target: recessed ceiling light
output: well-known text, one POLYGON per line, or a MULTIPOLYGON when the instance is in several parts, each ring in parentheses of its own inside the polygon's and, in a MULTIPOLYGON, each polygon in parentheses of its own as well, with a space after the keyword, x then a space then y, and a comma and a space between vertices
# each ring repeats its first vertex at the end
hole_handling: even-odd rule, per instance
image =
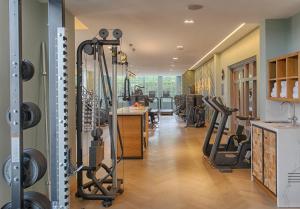
POLYGON ((187 19, 183 21, 185 22, 183 23, 188 24, 194 24, 194 20, 190 19, 187 19))
POLYGON ((184 48, 185 47, 181 45, 177 45, 179 46, 176 46, 177 50, 183 50, 184 48))
POLYGON ((176 57, 171 58, 174 60, 178 60, 180 58, 176 57))
POLYGON ((188 10, 190 10, 194 11, 199 10, 203 8, 203 5, 197 4, 191 4, 189 5, 188 6, 188 10))

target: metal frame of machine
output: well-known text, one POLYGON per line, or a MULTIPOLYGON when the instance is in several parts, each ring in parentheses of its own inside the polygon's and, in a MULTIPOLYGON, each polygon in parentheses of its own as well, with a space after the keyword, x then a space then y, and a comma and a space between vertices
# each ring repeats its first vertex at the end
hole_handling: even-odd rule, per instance
MULTIPOLYGON (((121 187, 123 180, 117 178, 117 164, 122 158, 118 162, 117 155, 117 144, 119 140, 122 151, 122 141, 121 141, 119 128, 117 120, 117 77, 118 55, 118 47, 120 44, 120 40, 122 33, 119 29, 114 30, 114 34, 115 40, 107 40, 108 35, 108 31, 102 28, 99 33, 101 39, 95 38, 82 42, 77 49, 77 111, 76 115, 77 119, 76 123, 77 131, 77 165, 78 169, 77 176, 77 191, 76 196, 84 199, 93 200, 103 200, 103 206, 107 207, 111 206, 112 202, 118 194, 124 193, 121 187), (98 156, 94 156, 93 162, 98 162, 96 166, 90 166, 91 162, 88 166, 83 166, 82 139, 82 89, 83 85, 82 78, 82 67, 83 63, 82 59, 84 51, 96 58, 99 65, 102 88, 105 107, 108 115, 111 111, 111 117, 109 117, 109 127, 111 147, 112 166, 110 168, 104 164, 101 159, 96 159, 98 156), (112 46, 112 85, 111 87, 108 70, 103 47, 106 45, 112 46), (101 167, 106 171, 107 175, 99 180, 96 176, 96 173, 101 167), (83 182, 83 173, 86 172, 90 180, 87 184, 83 182), (86 193, 86 189, 97 191, 94 193, 86 193), (106 94, 108 89, 109 95, 106 94)), ((97 136, 93 136, 95 140, 91 143, 102 141, 102 133, 97 136)), ((93 150, 93 143, 90 149, 93 150)), ((99 152, 105 152, 103 150, 99 152)))

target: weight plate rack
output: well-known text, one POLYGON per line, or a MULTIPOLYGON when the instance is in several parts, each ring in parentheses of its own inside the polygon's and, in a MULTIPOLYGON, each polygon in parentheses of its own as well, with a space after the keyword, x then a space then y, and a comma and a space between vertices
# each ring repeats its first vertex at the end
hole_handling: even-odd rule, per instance
POLYGON ((58 202, 60 208, 67 208, 69 204, 69 176, 68 172, 69 160, 68 128, 68 83, 67 45, 67 38, 65 28, 61 27, 57 29, 57 78, 58 76, 57 85, 57 122, 57 129, 56 127, 57 135, 57 158, 59 163, 57 168, 58 172, 58 188, 59 198, 58 202))
POLYGON ((10 106, 7 115, 10 126, 11 144, 11 154, 5 163, 2 170, 7 183, 11 186, 11 201, 2 207, 2 209, 27 209, 31 208, 42 209, 50 209, 51 205, 49 199, 45 196, 37 192, 24 192, 24 189, 33 185, 43 177, 47 169, 47 162, 42 153, 34 149, 27 149, 23 150, 23 130, 34 127, 40 122, 41 116, 41 112, 39 108, 36 104, 29 102, 23 102, 23 82, 31 80, 34 75, 34 65, 28 60, 22 60, 22 0, 9 0, 9 27, 10 67, 10 106))
POLYGON ((48 54, 49 70, 49 126, 51 153, 51 201, 52 209, 66 209, 70 208, 69 203, 69 159, 68 130, 68 80, 67 51, 67 35, 64 26, 64 17, 65 11, 64 0, 48 0, 48 40, 49 50, 48 54))

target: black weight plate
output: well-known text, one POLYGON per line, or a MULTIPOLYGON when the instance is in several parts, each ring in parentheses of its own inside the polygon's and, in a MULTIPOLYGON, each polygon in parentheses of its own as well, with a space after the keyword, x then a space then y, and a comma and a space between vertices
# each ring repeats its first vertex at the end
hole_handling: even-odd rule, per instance
MULTIPOLYGON (((39 123, 41 119, 41 112, 39 108, 36 104, 29 102, 25 102, 27 103, 23 103, 22 108, 22 116, 23 124, 22 128, 25 129, 27 129, 33 127, 39 123)), ((10 123, 11 119, 10 112, 9 110, 7 113, 6 119, 7 117, 7 122, 10 123)))
MULTIPOLYGON (((48 198, 44 195, 40 193, 36 192, 25 192, 24 197, 24 209, 51 209, 51 203, 48 198)), ((2 209, 12 209, 11 203, 8 203, 1 208, 2 209)))
POLYGON ((35 69, 34 70, 34 65, 28 60, 23 60, 22 63, 22 77, 23 81, 27 81, 31 80, 34 75, 35 69))
POLYGON ((36 192, 26 192, 24 195, 25 202, 26 201, 31 202, 27 205, 29 206, 28 209, 30 208, 35 209, 51 209, 51 203, 48 198, 44 195, 40 193, 36 192))
POLYGON ((22 104, 23 119, 23 129, 26 129, 31 128, 35 126, 40 122, 41 118, 41 113, 42 115, 40 108, 35 104, 30 102, 26 102, 22 104))
MULTIPOLYGON (((29 148, 24 150, 24 154, 23 159, 24 165, 23 172, 24 170, 23 184, 23 188, 27 188, 31 186, 41 179, 45 174, 47 170, 47 161, 43 154, 37 150, 29 148)), ((9 157, 4 164, 3 169, 3 175, 6 182, 10 185, 11 181, 11 156, 9 156, 9 157)))

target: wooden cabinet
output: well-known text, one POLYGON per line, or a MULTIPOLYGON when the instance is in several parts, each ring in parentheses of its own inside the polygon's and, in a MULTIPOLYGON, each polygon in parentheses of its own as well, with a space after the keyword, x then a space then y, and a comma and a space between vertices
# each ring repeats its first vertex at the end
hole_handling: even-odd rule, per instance
POLYGON ((253 126, 252 131, 252 172, 253 176, 272 192, 276 195, 277 193, 277 165, 276 156, 277 158, 276 148, 277 144, 276 139, 276 133, 260 127, 253 126))
POLYGON ((264 185, 271 191, 276 195, 276 175, 277 171, 276 152, 276 134, 273 132, 268 131, 264 130, 264 141, 263 139, 264 144, 263 148, 264 152, 264 161, 263 159, 264 165, 264 169, 263 167, 264 173, 264 185))
POLYGON ((262 132, 263 132, 262 128, 257 127, 253 127, 253 150, 252 154, 253 170, 253 174, 256 178, 262 182, 263 182, 263 145, 262 132))

